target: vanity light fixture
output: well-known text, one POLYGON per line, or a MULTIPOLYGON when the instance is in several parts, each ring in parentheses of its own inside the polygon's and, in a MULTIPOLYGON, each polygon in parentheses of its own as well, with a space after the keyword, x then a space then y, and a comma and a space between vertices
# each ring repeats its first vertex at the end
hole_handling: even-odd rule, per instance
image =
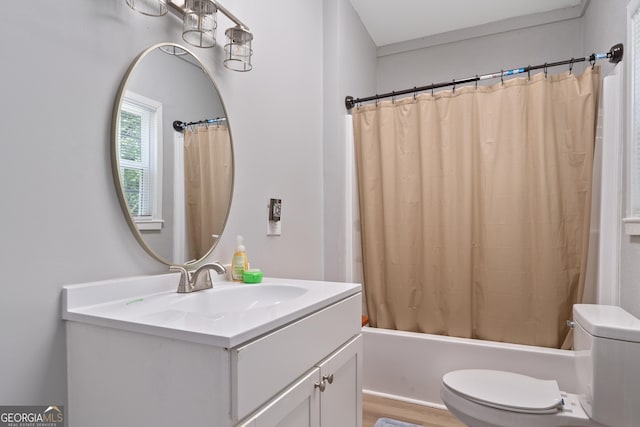
POLYGON ((243 72, 252 70, 251 60, 252 52, 251 44, 253 37, 251 33, 247 31, 239 25, 228 29, 224 32, 227 38, 227 42, 224 47, 225 53, 224 66, 231 70, 243 72))
POLYGON ((166 14, 168 10, 167 4, 167 0, 125 0, 128 6, 142 14, 150 16, 162 16, 166 14))
POLYGON ((186 0, 186 5, 183 20, 183 31, 182 38, 188 43, 196 47, 207 48, 215 46, 216 42, 215 35, 215 31, 217 27, 217 20, 216 18, 217 8, 214 3, 208 0, 186 0))
POLYGON ((215 34, 217 27, 216 13, 220 11, 236 25, 224 31, 227 39, 224 49, 224 66, 230 70, 243 72, 252 70, 251 59, 253 52, 251 47, 253 36, 248 27, 215 0, 124 0, 132 9, 149 16, 162 16, 169 10, 183 18, 183 32, 182 36, 185 42, 197 47, 206 48, 214 47, 216 43, 215 34))

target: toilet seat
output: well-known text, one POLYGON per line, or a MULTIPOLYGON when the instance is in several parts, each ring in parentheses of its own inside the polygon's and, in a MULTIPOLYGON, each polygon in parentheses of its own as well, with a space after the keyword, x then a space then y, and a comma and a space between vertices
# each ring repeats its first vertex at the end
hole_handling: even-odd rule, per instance
POLYGON ((460 370, 447 373, 443 378, 443 385, 453 392, 469 400, 482 405, 507 411, 530 414, 549 414, 556 413, 562 409, 563 401, 557 382, 553 380, 543 380, 509 372, 491 370, 473 369, 471 370, 460 370))

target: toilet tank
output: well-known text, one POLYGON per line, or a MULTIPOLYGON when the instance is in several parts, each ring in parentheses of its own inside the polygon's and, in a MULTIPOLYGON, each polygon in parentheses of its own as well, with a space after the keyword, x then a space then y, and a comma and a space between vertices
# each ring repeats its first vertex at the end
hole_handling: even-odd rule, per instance
POLYGON ((615 306, 574 304, 573 314, 576 325, 574 332, 574 345, 579 399, 585 411, 591 419, 607 426, 616 427, 640 427, 640 320, 619 307, 615 306))

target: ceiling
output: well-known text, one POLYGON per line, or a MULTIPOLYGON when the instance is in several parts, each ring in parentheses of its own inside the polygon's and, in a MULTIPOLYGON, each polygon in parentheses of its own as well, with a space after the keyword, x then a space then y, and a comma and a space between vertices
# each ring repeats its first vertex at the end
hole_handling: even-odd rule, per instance
POLYGON ((537 15, 579 7, 583 8, 587 0, 422 0, 350 0, 377 47, 436 35, 511 19, 537 15))

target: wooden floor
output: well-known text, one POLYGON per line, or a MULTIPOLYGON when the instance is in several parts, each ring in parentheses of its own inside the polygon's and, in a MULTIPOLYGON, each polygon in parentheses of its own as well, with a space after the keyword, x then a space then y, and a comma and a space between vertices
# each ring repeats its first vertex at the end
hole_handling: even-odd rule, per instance
POLYGON ((363 427, 373 427, 376 421, 380 418, 388 418, 412 423, 426 427, 465 427, 465 425, 458 420, 451 414, 447 411, 385 398, 363 394, 363 427))

